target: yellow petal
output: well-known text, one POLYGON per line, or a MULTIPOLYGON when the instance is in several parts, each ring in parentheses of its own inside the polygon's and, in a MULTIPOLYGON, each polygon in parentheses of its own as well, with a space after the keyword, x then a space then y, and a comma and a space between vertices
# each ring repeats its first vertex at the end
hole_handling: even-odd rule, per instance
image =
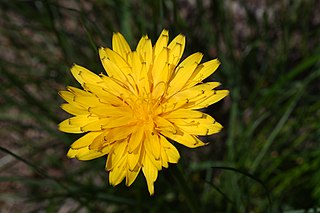
POLYGON ((141 158, 142 156, 141 151, 141 147, 143 146, 139 145, 139 148, 136 149, 132 152, 128 152, 128 160, 127 158, 129 170, 133 171, 140 164, 141 167, 141 162, 139 164, 139 159, 140 161, 142 160, 141 158))
POLYGON ((184 107, 187 106, 190 101, 189 99, 184 99, 186 100, 181 99, 177 99, 177 100, 170 99, 162 103, 157 109, 157 114, 164 115, 162 114, 168 113, 172 111, 174 111, 184 107))
POLYGON ((165 106, 166 108, 164 112, 168 112, 173 110, 177 110, 180 107, 188 108, 193 107, 197 104, 205 100, 215 92, 212 89, 220 85, 220 83, 216 82, 208 82, 210 83, 201 84, 184 90, 177 93, 169 98, 166 102, 165 106))
POLYGON ((214 91, 212 91, 212 88, 214 88, 221 84, 217 83, 219 82, 209 82, 209 83, 197 85, 197 86, 189 88, 179 92, 165 100, 162 103, 157 109, 157 114, 161 114, 166 113, 183 108, 189 108, 194 107, 197 102, 199 101, 203 101, 210 96, 211 96, 214 91))
POLYGON ((157 170, 161 170, 162 169, 161 158, 159 157, 160 158, 155 158, 153 154, 149 151, 146 150, 145 152, 146 152, 145 154, 152 163, 157 169, 157 170))
MULTIPOLYGON (((94 96, 89 97, 83 96, 78 96, 74 98, 76 102, 77 101, 80 102, 79 98, 80 99, 84 99, 85 100, 80 103, 83 105, 89 105, 94 106, 104 104, 111 104, 115 106, 119 106, 123 105, 123 101, 115 94, 119 94, 119 91, 118 91, 111 89, 102 87, 98 85, 90 84, 86 84, 85 86, 88 91, 92 91, 92 93, 96 95, 94 96)), ((125 93, 128 94, 125 88, 121 88, 121 92, 123 89, 125 93)), ((113 84, 111 85, 115 84, 111 82, 110 85, 113 84)), ((104 79, 108 77, 103 77, 104 79)))
POLYGON ((91 150, 95 150, 100 151, 104 153, 109 154, 112 150, 113 152, 113 146, 116 144, 125 140, 125 138, 122 138, 117 141, 115 140, 108 140, 110 139, 108 137, 109 133, 108 131, 104 131, 101 135, 97 136, 89 146, 90 151, 91 150))
POLYGON ((199 64, 203 56, 203 54, 199 53, 194 53, 187 58, 176 68, 174 77, 173 78, 169 84, 168 93, 169 96, 178 92, 183 88, 190 77, 199 64))
POLYGON ((58 93, 63 99, 69 103, 73 103, 74 101, 74 99, 75 95, 69 91, 59 91, 59 93, 58 93))
POLYGON ((83 129, 83 127, 90 123, 98 120, 98 118, 96 117, 91 116, 88 114, 86 115, 78 115, 74 117, 72 117, 61 122, 58 126, 59 130, 64 132, 73 133, 82 133, 86 131, 86 130, 83 129))
POLYGON ((120 161, 117 166, 116 166, 110 171, 109 176, 109 183, 114 186, 115 186, 122 182, 123 179, 125 178, 127 169, 126 168, 126 157, 123 157, 120 161))
POLYGON ((117 106, 109 105, 103 104, 105 105, 92 107, 89 110, 89 112, 99 116, 100 117, 117 116, 124 116, 129 113, 132 113, 131 109, 129 107, 121 106, 117 106))
MULTIPOLYGON (((194 111, 190 110, 192 112, 196 112, 200 113, 196 116, 188 118, 189 117, 179 117, 181 118, 176 117, 172 116, 174 117, 168 118, 168 119, 170 122, 177 126, 178 125, 195 125, 200 122, 206 124, 214 123, 216 121, 209 115, 198 111, 194 111)), ((186 109, 185 111, 187 111, 186 109)))
POLYGON ((107 154, 109 154, 111 151, 116 142, 111 143, 107 142, 105 143, 103 143, 102 147, 97 149, 97 150, 107 154))
POLYGON ((73 102, 87 109, 90 107, 97 106, 103 105, 102 104, 98 97, 92 96, 75 96, 73 100, 75 101, 73 102))
MULTIPOLYGON (((129 75, 129 77, 133 78, 136 84, 140 84, 139 83, 140 79, 140 74, 142 70, 142 61, 140 60, 138 52, 134 51, 133 52, 132 51, 128 57, 129 61, 128 61, 132 68, 132 75, 129 75)), ((136 85, 138 86, 140 85, 136 85)))
POLYGON ((210 105, 215 103, 219 101, 225 97, 229 94, 229 91, 227 90, 213 90, 212 93, 205 98, 203 99, 201 99, 195 102, 193 106, 190 106, 191 109, 199 109, 207 107, 210 105))
MULTIPOLYGON (((103 104, 101 103, 103 102, 99 100, 99 98, 91 94, 85 92, 86 95, 80 95, 80 93, 75 91, 74 89, 71 90, 71 87, 67 87, 70 91, 60 91, 59 94, 61 97, 69 103, 72 105, 69 107, 73 107, 74 105, 75 109, 74 110, 78 109, 77 108, 86 110, 89 113, 88 108, 94 106, 103 104)), ((68 108, 69 110, 68 106, 65 108, 68 108)))
MULTIPOLYGON (((168 157, 166 152, 164 146, 161 145, 161 165, 166 168, 168 168, 169 164, 168 166, 168 157)), ((161 137, 163 137, 162 135, 161 137)), ((161 141, 161 138, 160 139, 161 141)))
POLYGON ((204 124, 200 122, 196 125, 178 125, 180 129, 181 129, 186 132, 190 134, 206 136, 207 135, 211 135, 220 132, 222 128, 222 125, 217 122, 209 124, 205 123, 204 124))
POLYGON ((176 132, 177 131, 175 126, 163 116, 157 116, 154 121, 155 121, 156 127, 158 129, 165 130, 173 132, 176 132))
POLYGON ((112 128, 129 125, 130 127, 130 122, 133 122, 132 118, 121 116, 123 117, 107 117, 95 120, 82 126, 82 130, 85 131, 98 131, 106 129, 112 128))
POLYGON ((93 95, 86 91, 72 86, 67 86, 67 89, 71 92, 76 96, 93 96, 93 95))
POLYGON ((140 40, 138 44, 136 49, 139 54, 141 58, 142 63, 145 64, 146 67, 149 67, 152 62, 153 58, 153 53, 151 40, 147 37, 149 36, 143 36, 140 40))
POLYGON ((76 154, 78 153, 80 149, 74 149, 70 148, 67 153, 67 157, 70 158, 75 158, 76 154))
POLYGON ((128 54, 131 52, 131 49, 129 45, 125 39, 122 35, 123 34, 118 33, 114 33, 112 39, 112 49, 125 59, 127 59, 128 54))
POLYGON ((222 125, 217 122, 210 116, 204 113, 201 113, 203 117, 197 118, 187 118, 169 119, 170 121, 171 122, 184 132, 185 132, 192 135, 209 135, 220 132, 222 128, 222 125))
MULTIPOLYGON (((133 74, 132 68, 128 62, 128 60, 123 58, 116 52, 115 52, 108 48, 104 48, 105 52, 107 55, 108 59, 116 65, 116 67, 118 67, 124 75, 125 76, 125 80, 119 80, 119 81, 124 84, 120 86, 125 86, 132 91, 134 91, 135 87, 135 83, 133 77, 132 78, 133 74)), ((110 82, 106 82, 106 84, 110 90, 111 89, 117 90, 117 89, 110 85, 110 82)), ((104 76, 102 75, 101 75, 102 77, 104 76)))
POLYGON ((118 53, 108 48, 106 48, 104 49, 106 53, 108 58, 122 71, 125 75, 126 76, 132 72, 131 69, 131 68, 126 59, 125 59, 118 53))
POLYGON ((101 78, 97 75, 85 68, 76 64, 73 64, 75 65, 71 68, 71 72, 77 81, 82 85, 85 83, 91 83, 95 84, 101 82, 101 78))
POLYGON ((87 147, 93 142, 96 137, 102 134, 101 132, 90 132, 86 134, 78 139, 74 142, 73 143, 71 146, 72 149, 77 149, 87 147))
POLYGON ((133 90, 131 84, 130 87, 132 88, 126 87, 123 86, 129 86, 127 85, 121 85, 119 81, 115 81, 117 80, 106 76, 102 76, 102 78, 106 86, 105 90, 109 91, 108 92, 113 94, 117 96, 122 98, 126 97, 130 97, 132 94, 133 90))
MULTIPOLYGON (((177 149, 169 142, 167 140, 165 137, 161 136, 160 139, 160 140, 162 147, 164 147, 165 154, 167 157, 167 161, 171 163, 177 163, 179 161, 180 157, 180 155, 177 149)), ((165 157, 164 158, 165 160, 165 157)))
MULTIPOLYGON (((203 113, 202 112, 188 109, 180 109, 167 113, 163 114, 162 117, 168 119, 173 119, 178 118, 182 119, 193 118, 201 118, 203 117, 203 113)), ((171 120, 167 121, 170 122, 170 121, 171 120)))
POLYGON ((133 129, 133 131, 130 137, 128 146, 128 150, 130 153, 134 151, 141 143, 142 145, 142 141, 144 136, 144 132, 143 128, 138 128, 140 127, 133 129))
POLYGON ((131 127, 126 127, 119 127, 111 129, 108 129, 104 130, 102 134, 101 134, 93 140, 89 147, 89 149, 106 150, 103 152, 109 152, 113 144, 128 138, 129 136, 132 132, 133 131, 131 127))
POLYGON ((168 31, 164 29, 161 33, 155 45, 154 46, 153 51, 154 49, 153 54, 154 52, 154 58, 158 58, 157 57, 164 48, 167 48, 169 37, 168 31))
POLYGON ((147 184, 150 195, 153 195, 154 193, 154 183, 157 178, 158 172, 158 170, 147 156, 146 155, 143 162, 143 165, 142 169, 147 182, 147 184))
MULTIPOLYGON (((98 131, 100 134, 92 140, 88 147, 90 149, 88 150, 93 150, 100 151, 105 147, 111 144, 107 144, 106 137, 107 131, 98 131)), ((104 153, 109 153, 109 150, 105 149, 104 153)))
POLYGON ((110 142, 118 141, 123 139, 127 139, 129 138, 129 134, 130 136, 134 130, 134 126, 122 126, 120 127, 113 128, 109 130, 108 129, 106 136, 106 140, 110 142))
POLYGON ((108 156, 106 166, 106 170, 110 171, 111 170, 119 163, 122 158, 123 160, 125 156, 126 158, 127 148, 127 141, 120 141, 116 143, 115 143, 110 152, 108 156))
POLYGON ((218 59, 214 59, 204 63, 199 66, 202 69, 197 69, 192 75, 186 84, 186 88, 189 88, 201 82, 208 77, 214 72, 216 71, 220 64, 220 62, 218 59))
POLYGON ((156 165, 159 170, 161 167, 159 161, 160 163, 160 150, 161 152, 159 137, 156 133, 147 131, 145 132, 146 138, 144 142, 144 146, 146 150, 147 153, 151 155, 152 161, 156 161, 156 165))
MULTIPOLYGON (((163 48, 162 50, 155 60, 155 62, 151 72, 153 77, 153 88, 159 87, 157 86, 160 84, 166 84, 166 83, 168 79, 169 72, 168 65, 168 50, 167 48, 163 48)), ((155 97, 157 97, 156 95, 155 97)))
POLYGON ((138 166, 137 169, 133 170, 129 170, 128 168, 126 175, 126 186, 130 186, 134 181, 138 175, 141 169, 141 166, 138 166))
MULTIPOLYGON (((156 86, 155 84, 155 87, 152 92, 152 98, 155 100, 161 100, 161 99, 163 96, 167 87, 167 85, 165 81, 163 81, 159 82, 156 86)), ((167 68, 164 69, 167 70, 168 70, 168 66, 167 68)), ((168 71, 163 71, 166 72, 168 71)))
POLYGON ((88 114, 88 110, 86 108, 82 107, 79 104, 78 106, 73 104, 62 104, 61 107, 62 109, 70 114, 75 115, 88 114))
POLYGON ((86 147, 84 148, 79 149, 78 153, 74 156, 79 160, 86 161, 86 160, 90 160, 101 157, 102 156, 106 155, 106 153, 101 152, 94 150, 90 150, 86 147))
POLYGON ((117 79, 124 82, 126 80, 126 76, 125 75, 119 67, 109 59, 106 52, 104 48, 100 48, 99 51, 100 60, 101 60, 103 66, 109 77, 117 79))
POLYGON ((141 71, 138 78, 137 85, 139 89, 139 94, 144 95, 148 93, 150 89, 150 86, 151 78, 148 74, 149 70, 150 67, 153 62, 153 52, 151 40, 147 36, 143 36, 140 40, 138 44, 136 49, 138 53, 140 56, 142 66, 141 71))
POLYGON ((91 114, 88 114, 84 115, 79 115, 72 117, 66 120, 68 120, 68 125, 74 126, 78 126, 82 127, 88 124, 89 123, 99 120, 99 118, 98 117, 91 114))
POLYGON ((167 131, 161 131, 161 134, 168 138, 169 138, 177 142, 190 148, 193 148, 205 145, 207 145, 201 141, 196 137, 187 133, 182 131, 177 131, 179 132, 175 134, 171 132, 167 131))
POLYGON ((184 36, 180 34, 174 38, 170 43, 168 46, 168 49, 170 49, 169 56, 169 64, 174 66, 175 67, 177 65, 181 58, 184 51, 185 45, 185 40, 186 42, 185 36, 184 36))
POLYGON ((139 77, 137 85, 139 91, 139 95, 143 97, 143 96, 147 96, 150 92, 152 79, 151 74, 149 75, 148 71, 149 67, 146 66, 146 63, 142 63, 142 68, 139 77))

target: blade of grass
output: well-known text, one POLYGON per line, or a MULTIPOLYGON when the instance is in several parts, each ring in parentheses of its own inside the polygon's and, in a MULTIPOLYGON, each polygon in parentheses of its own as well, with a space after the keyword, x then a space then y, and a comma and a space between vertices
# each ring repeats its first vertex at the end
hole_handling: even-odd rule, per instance
POLYGON ((59 5, 51 5, 51 3, 47 0, 42 0, 42 3, 43 1, 47 13, 49 18, 51 28, 53 32, 54 32, 59 43, 59 47, 60 47, 64 55, 64 59, 66 64, 68 65, 71 64, 70 61, 71 55, 73 55, 71 51, 73 50, 70 46, 66 37, 64 33, 56 27, 56 23, 55 22, 57 21, 56 16, 57 16, 56 13, 58 13, 58 9, 57 6, 59 5))
POLYGON ((292 98, 292 99, 283 115, 282 116, 279 120, 277 124, 270 134, 266 141, 265 142, 261 150, 258 154, 256 158, 253 162, 250 170, 252 173, 255 172, 255 171, 262 160, 266 154, 272 144, 282 129, 289 118, 290 115, 294 109, 296 105, 302 96, 304 91, 303 88, 299 87, 296 96, 292 98))
POLYGON ((7 71, 3 68, 4 66, 0 60, 0 70, 1 72, 8 81, 18 89, 26 102, 27 103, 31 106, 37 107, 42 113, 42 115, 48 118, 52 121, 56 123, 59 121, 58 117, 49 110, 48 106, 45 106, 42 101, 37 100, 34 96, 29 93, 24 87, 25 84, 16 76, 7 71))
POLYGON ((197 199, 192 191, 192 190, 188 184, 188 183, 184 175, 183 176, 182 167, 181 169, 179 165, 175 166, 172 166, 172 173, 171 173, 182 194, 186 200, 186 202, 189 207, 190 212, 194 213, 198 212, 197 209, 198 209, 197 204, 198 203, 197 199))
POLYGON ((219 169, 233 171, 237 173, 239 173, 255 181, 261 185, 265 191, 268 200, 269 206, 269 212, 271 213, 272 205, 272 201, 270 196, 270 192, 269 190, 263 181, 262 181, 254 175, 249 173, 245 171, 240 170, 236 168, 231 167, 219 166, 214 166, 216 167, 212 167, 212 169, 219 169))

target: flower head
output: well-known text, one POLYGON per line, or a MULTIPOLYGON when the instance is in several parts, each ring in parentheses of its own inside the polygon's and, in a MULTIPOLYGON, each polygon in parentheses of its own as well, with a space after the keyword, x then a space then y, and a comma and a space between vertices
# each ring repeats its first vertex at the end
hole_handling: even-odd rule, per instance
POLYGON ((62 104, 61 108, 74 116, 59 123, 59 129, 64 132, 73 133, 87 133, 72 144, 67 154, 68 157, 83 160, 89 160, 107 155, 106 169, 109 173, 109 183, 117 186, 125 177, 127 187, 133 183, 142 168, 150 194, 154 194, 154 183, 157 179, 158 171, 172 163, 177 163, 180 157, 179 153, 172 143, 174 141, 191 148, 206 145, 197 137, 218 133, 223 127, 209 115, 196 110, 209 106, 228 95, 228 90, 215 90, 221 84, 217 82, 202 83, 202 81, 214 72, 221 63, 216 59, 201 64, 202 53, 194 53, 179 63, 185 47, 185 39, 184 35, 178 35, 168 44, 169 38, 168 31, 164 29, 153 47, 149 36, 143 36, 137 46, 136 50, 132 50, 124 38, 120 33, 114 33, 112 40, 112 49, 106 48, 100 48, 99 53, 102 64, 107 74, 96 75, 82 66, 74 65, 71 69, 72 74, 81 85, 83 89, 68 86, 66 91, 60 91, 60 95, 67 103, 62 104))

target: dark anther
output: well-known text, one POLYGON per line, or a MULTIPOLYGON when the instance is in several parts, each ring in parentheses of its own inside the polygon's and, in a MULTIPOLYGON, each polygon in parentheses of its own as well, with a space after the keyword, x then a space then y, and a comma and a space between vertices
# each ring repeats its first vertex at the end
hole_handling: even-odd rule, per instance
POLYGON ((206 135, 208 135, 209 131, 209 129, 206 130, 206 135))

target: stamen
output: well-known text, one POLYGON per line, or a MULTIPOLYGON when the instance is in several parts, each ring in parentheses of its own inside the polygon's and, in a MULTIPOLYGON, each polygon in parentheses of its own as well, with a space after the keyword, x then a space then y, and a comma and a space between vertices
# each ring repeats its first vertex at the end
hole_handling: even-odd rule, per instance
POLYGON ((209 129, 206 129, 206 134, 204 135, 208 135, 209 131, 209 129))

